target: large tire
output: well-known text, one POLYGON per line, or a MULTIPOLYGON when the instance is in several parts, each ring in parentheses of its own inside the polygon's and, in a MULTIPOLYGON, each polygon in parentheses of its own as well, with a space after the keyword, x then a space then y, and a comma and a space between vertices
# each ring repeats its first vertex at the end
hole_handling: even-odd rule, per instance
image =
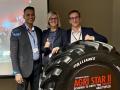
POLYGON ((108 44, 106 44, 101 42, 79 41, 70 45, 65 48, 56 56, 52 58, 52 60, 44 70, 45 76, 45 77, 41 84, 41 88, 43 88, 43 90, 120 90, 120 56, 115 49, 115 48, 108 44))

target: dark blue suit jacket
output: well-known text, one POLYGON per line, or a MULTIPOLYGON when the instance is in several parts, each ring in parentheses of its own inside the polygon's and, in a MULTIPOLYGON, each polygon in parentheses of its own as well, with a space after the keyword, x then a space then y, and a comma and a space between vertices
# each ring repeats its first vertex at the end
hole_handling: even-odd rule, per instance
MULTIPOLYGON (((107 43, 108 42, 107 38, 97 33, 92 29, 94 28, 89 28, 83 27, 81 28, 82 32, 82 39, 85 40, 85 37, 88 33, 88 35, 93 36, 95 37, 95 41, 98 41, 107 43)), ((67 31, 67 40, 69 44, 71 40, 71 29, 70 29, 68 30, 67 31)))

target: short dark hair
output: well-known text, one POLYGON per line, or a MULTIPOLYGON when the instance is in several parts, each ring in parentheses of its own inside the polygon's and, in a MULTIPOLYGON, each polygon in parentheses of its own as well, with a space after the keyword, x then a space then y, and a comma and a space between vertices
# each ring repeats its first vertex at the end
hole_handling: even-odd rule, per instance
POLYGON ((24 10, 24 14, 26 10, 33 10, 35 13, 35 11, 34 7, 30 6, 27 6, 24 10))
POLYGON ((68 13, 68 17, 71 15, 69 14, 76 13, 80 16, 78 17, 81 17, 80 12, 77 10, 72 10, 68 13))

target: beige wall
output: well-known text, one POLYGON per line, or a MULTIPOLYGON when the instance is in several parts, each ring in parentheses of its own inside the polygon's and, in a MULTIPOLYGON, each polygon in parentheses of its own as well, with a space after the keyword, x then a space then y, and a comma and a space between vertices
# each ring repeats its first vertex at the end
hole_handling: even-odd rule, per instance
POLYGON ((77 9, 81 12, 82 16, 82 20, 83 26, 89 26, 93 27, 96 31, 103 35, 107 37, 109 41, 109 43, 116 47, 119 52, 120 52, 120 40, 119 42, 120 34, 120 10, 119 12, 120 4, 120 0, 49 0, 49 10, 53 10, 58 11, 61 17, 62 25, 64 28, 68 28, 69 27, 67 15, 68 12, 73 9, 77 9))
POLYGON ((120 0, 114 0, 113 5, 113 25, 112 36, 112 40, 113 44, 117 49, 120 53, 120 0))
POLYGON ((32 1, 31 6, 34 6, 35 7, 36 15, 35 25, 36 25, 42 29, 45 29, 47 25, 47 11, 48 13, 47 7, 48 9, 47 4, 47 0, 30 0, 32 1))

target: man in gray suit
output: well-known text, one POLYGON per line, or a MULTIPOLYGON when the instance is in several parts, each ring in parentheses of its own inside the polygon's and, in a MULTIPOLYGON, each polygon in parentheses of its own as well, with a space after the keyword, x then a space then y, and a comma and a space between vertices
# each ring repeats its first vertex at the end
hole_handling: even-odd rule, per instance
POLYGON ((15 79, 17 83, 17 90, 27 90, 28 86, 28 85, 30 82, 31 90, 38 90, 39 84, 40 73, 42 72, 42 67, 41 50, 42 34, 41 29, 33 25, 33 23, 35 19, 35 12, 34 7, 31 7, 29 6, 24 9, 24 14, 23 16, 25 20, 25 23, 22 25, 12 30, 11 35, 10 42, 10 46, 11 58, 14 72, 15 76, 15 79))

